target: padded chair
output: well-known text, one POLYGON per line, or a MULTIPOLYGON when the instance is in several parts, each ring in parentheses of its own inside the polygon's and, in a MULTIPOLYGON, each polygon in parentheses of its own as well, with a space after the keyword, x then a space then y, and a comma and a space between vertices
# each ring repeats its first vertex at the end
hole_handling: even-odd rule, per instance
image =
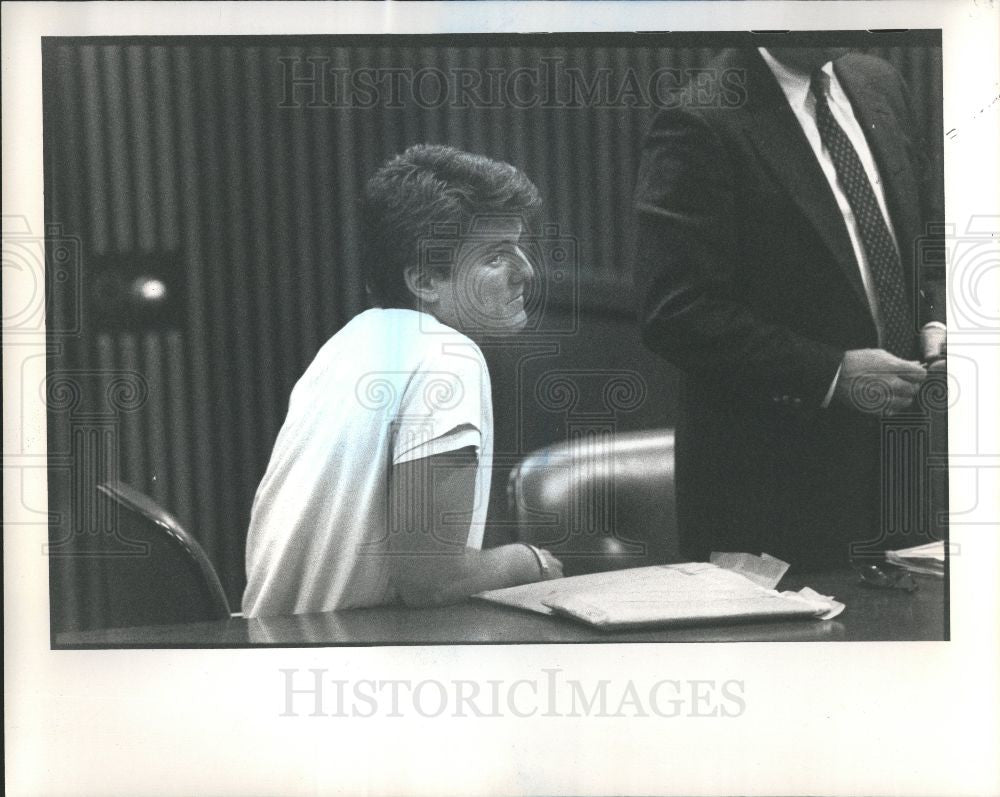
POLYGON ((674 432, 670 428, 573 439, 532 452, 511 472, 508 483, 508 503, 517 523, 517 540, 547 548, 563 562, 565 575, 648 565, 678 560, 674 489, 674 432))
POLYGON ((104 577, 106 627, 120 627, 184 623, 230 618, 230 608, 216 571, 202 548, 177 520, 146 495, 122 482, 110 482, 98 485, 97 490, 111 501, 115 527, 119 536, 136 549, 136 553, 102 558, 101 567, 104 577))

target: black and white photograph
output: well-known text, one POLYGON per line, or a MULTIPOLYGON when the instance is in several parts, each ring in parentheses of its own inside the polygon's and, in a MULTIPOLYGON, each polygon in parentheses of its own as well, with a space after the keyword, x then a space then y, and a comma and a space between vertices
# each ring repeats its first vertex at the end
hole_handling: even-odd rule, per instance
POLYGON ((781 35, 561 35, 44 41, 43 61, 49 270, 56 338, 48 368, 51 604, 54 644, 218 644, 947 639, 947 396, 940 36, 928 31, 781 35))
MULTIPOLYGON (((947 24, 853 24, 850 13, 781 24, 649 25, 653 3, 484 3, 480 25, 380 23, 374 4, 291 4, 313 27, 279 25, 277 9, 191 4, 196 15, 224 8, 206 28, 178 25, 49 26, 33 40, 38 205, 8 201, 8 168, 19 152, 4 126, 4 281, 17 280, 19 301, 4 300, 5 394, 35 408, 5 445, 6 535, 28 533, 41 608, 29 633, 43 659, 106 669, 94 683, 134 680, 149 724, 164 710, 184 735, 213 689, 254 694, 237 713, 266 701, 267 734, 289 734, 272 751, 294 761, 329 737, 339 752, 307 776, 150 776, 104 783, 108 793, 838 793, 936 793, 947 775, 919 749, 896 740, 884 771, 872 765, 754 778, 747 758, 729 775, 701 775, 692 761, 617 781, 614 763, 522 769, 540 750, 475 773, 468 768, 527 724, 543 738, 575 723, 557 747, 574 759, 609 750, 601 722, 644 737, 621 761, 643 762, 670 721, 671 757, 739 746, 744 718, 795 736, 766 711, 776 698, 823 703, 800 737, 773 748, 876 759, 883 727, 934 740, 967 705, 978 683, 995 708, 996 519, 996 433, 983 366, 996 346, 997 203, 970 199, 996 176, 996 155, 955 155, 997 129, 997 86, 984 75, 973 106, 954 107, 947 24), (392 719, 385 754, 404 744, 401 764, 381 770, 363 750, 392 719), (438 734, 477 752, 438 779, 432 762, 448 760, 438 734), (601 11, 642 5, 635 22, 604 30, 601 11), (172 673, 199 671, 209 680, 179 701, 172 673), (427 757, 402 740, 432 722, 427 757), (973 665, 957 655, 972 637, 990 650, 973 665), (508 20, 536 8, 536 25, 508 20), (766 662, 797 668, 784 680, 766 662)), ((977 759, 959 793, 990 793, 978 754, 999 738, 995 715, 972 743, 956 730, 948 751, 977 759)), ((51 793, 58 779, 21 774, 17 794, 51 793)), ((390 3, 447 15, 447 5, 475 20, 478 4, 390 3)), ((91 773, 66 793, 97 794, 103 781, 91 773)), ((114 723, 129 726, 127 701, 113 704, 114 723)), ((238 741, 240 761, 266 751, 238 741)))

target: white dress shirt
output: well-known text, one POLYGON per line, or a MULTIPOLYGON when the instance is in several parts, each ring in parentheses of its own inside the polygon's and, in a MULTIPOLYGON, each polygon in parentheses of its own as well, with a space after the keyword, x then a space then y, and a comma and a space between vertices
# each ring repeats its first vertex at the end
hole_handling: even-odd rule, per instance
MULTIPOLYGON (((835 164, 823 144, 816 121, 816 102, 810 90, 811 74, 787 66, 776 59, 764 48, 757 48, 775 77, 805 135, 830 186, 844 219, 861 277, 870 310, 881 342, 881 325, 876 291, 858 224, 847 197, 838 181, 835 164)), ((888 212, 882 180, 860 124, 855 116, 850 102, 837 78, 831 61, 821 68, 830 78, 828 103, 832 114, 851 142, 869 179, 877 202, 894 244, 899 252, 892 221, 888 212)), ((840 373, 839 368, 821 406, 829 406, 840 373)))
MULTIPOLYGON (((881 330, 877 298, 860 230, 847 197, 838 181, 835 164, 822 142, 816 119, 816 102, 810 90, 811 74, 795 70, 779 62, 764 48, 758 49, 776 78, 812 149, 832 190, 845 221, 868 301, 877 329, 881 330)), ((822 69, 830 78, 828 103, 834 117, 852 143, 871 184, 879 207, 898 252, 894 229, 887 209, 883 185, 870 149, 862 129, 853 112, 850 102, 836 76, 832 63, 827 63, 822 69)))

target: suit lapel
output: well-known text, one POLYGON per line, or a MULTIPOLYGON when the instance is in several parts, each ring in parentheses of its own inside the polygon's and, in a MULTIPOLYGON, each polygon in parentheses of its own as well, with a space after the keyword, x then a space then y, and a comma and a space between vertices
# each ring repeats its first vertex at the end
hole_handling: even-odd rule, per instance
POLYGON ((860 301, 867 307, 868 301, 846 225, 839 207, 812 149, 776 80, 758 53, 754 52, 744 65, 747 70, 748 92, 744 130, 772 172, 825 243, 860 301))

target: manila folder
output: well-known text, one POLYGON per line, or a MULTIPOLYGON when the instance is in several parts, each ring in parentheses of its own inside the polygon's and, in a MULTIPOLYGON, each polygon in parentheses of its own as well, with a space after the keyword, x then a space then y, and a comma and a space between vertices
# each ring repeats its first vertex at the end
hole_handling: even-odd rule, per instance
POLYGON ((740 574, 709 563, 687 563, 644 567, 562 578, 480 593, 477 597, 493 602, 541 613, 566 615, 601 629, 613 630, 625 628, 715 624, 721 622, 798 618, 807 619, 827 617, 837 603, 810 590, 782 593, 763 587, 740 574))

